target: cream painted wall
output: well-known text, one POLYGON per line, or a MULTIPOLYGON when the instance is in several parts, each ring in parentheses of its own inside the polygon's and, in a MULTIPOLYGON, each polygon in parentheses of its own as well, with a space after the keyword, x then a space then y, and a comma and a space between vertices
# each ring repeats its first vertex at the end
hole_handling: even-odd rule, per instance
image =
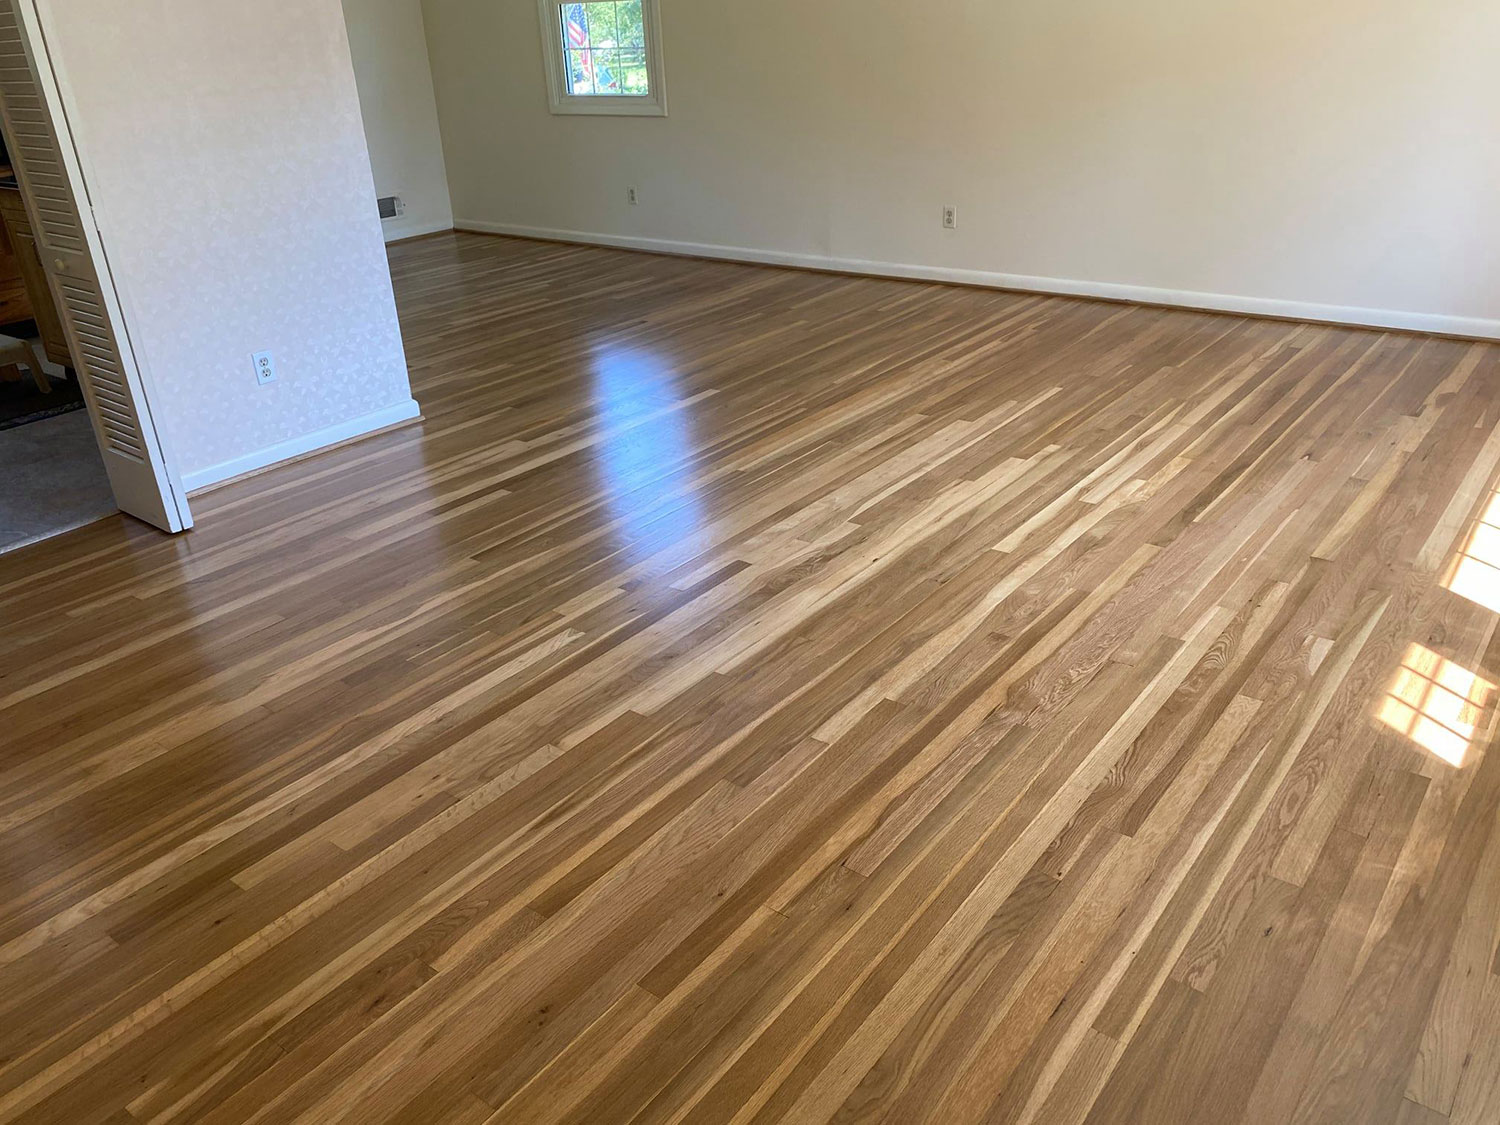
POLYGON ((342 0, 377 194, 402 196, 407 208, 404 217, 383 222, 387 241, 452 228, 452 215, 420 0, 342 0))
POLYGON ((1490 0, 1073 0, 1063 3, 979 0, 660 0, 671 103, 668 119, 554 117, 547 111, 535 0, 424 0, 453 204, 460 225, 756 257, 1263 311, 1500 335, 1500 65, 1500 4, 1490 0), (941 230, 942 204, 959 206, 959 230, 941 230), (629 184, 642 192, 638 207, 625 203, 629 184))
POLYGON ((411 398, 340 0, 42 0, 39 6, 109 260, 167 445, 190 489, 416 414, 411 398), (275 352, 280 381, 257 386, 250 356, 263 348, 275 352))

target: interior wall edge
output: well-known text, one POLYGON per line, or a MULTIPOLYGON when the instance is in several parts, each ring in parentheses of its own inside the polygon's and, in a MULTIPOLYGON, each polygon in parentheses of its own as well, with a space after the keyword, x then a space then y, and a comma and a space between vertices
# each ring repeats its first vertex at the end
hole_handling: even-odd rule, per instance
POLYGON ((184 474, 183 486, 190 495, 226 481, 356 438, 362 437, 421 416, 420 408, 415 399, 409 398, 403 402, 318 430, 307 433, 197 471, 184 474))
POLYGON ((848 258, 572 230, 536 227, 478 219, 455 218, 454 230, 494 234, 750 263, 1077 297, 1328 324, 1392 330, 1487 341, 1500 341, 1500 320, 1394 310, 1327 305, 1257 297, 1187 291, 1075 279, 1043 277, 885 261, 848 258))

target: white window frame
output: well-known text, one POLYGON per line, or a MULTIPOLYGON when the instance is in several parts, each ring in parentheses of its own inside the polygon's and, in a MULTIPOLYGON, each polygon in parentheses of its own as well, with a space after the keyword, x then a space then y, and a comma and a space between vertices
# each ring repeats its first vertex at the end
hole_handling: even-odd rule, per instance
POLYGON ((568 91, 562 36, 562 10, 570 0, 538 0, 538 6, 550 107, 552 114, 624 116, 667 116, 666 91, 658 0, 641 0, 648 76, 651 90, 649 97, 617 95, 575 95, 568 91))

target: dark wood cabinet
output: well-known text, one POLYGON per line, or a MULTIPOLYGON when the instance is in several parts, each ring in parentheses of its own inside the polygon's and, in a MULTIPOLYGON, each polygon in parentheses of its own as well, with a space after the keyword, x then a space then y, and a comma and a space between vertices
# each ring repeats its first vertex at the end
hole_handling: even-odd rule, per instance
POLYGON ((18 187, 0 184, 0 219, 3 223, 3 237, 0 241, 0 325, 31 318, 36 324, 47 359, 69 369, 73 364, 66 337, 40 257, 23 197, 18 187))
POLYGON ((0 222, 0 327, 33 319, 32 305, 15 251, 4 225, 0 222))

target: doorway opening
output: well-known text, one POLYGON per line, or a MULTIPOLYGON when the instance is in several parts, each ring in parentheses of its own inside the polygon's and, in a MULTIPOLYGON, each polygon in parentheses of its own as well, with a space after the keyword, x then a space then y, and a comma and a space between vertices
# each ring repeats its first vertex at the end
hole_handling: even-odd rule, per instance
POLYGON ((10 145, 0 126, 0 554, 114 515, 118 508, 95 437, 79 377, 32 230, 25 196, 9 159, 10 145))
POLYGON ((45 23, 34 0, 0 0, 0 132, 5 143, 0 178, 0 253, 0 277, 0 404, 8 403, 9 422, 0 417, 0 552, 120 510, 168 532, 184 531, 192 522, 179 475, 172 469, 152 416, 144 374, 132 345, 68 121, 67 92, 49 58, 45 23), (84 423, 94 444, 91 459, 84 423), (110 500, 100 489, 99 469, 110 500))

